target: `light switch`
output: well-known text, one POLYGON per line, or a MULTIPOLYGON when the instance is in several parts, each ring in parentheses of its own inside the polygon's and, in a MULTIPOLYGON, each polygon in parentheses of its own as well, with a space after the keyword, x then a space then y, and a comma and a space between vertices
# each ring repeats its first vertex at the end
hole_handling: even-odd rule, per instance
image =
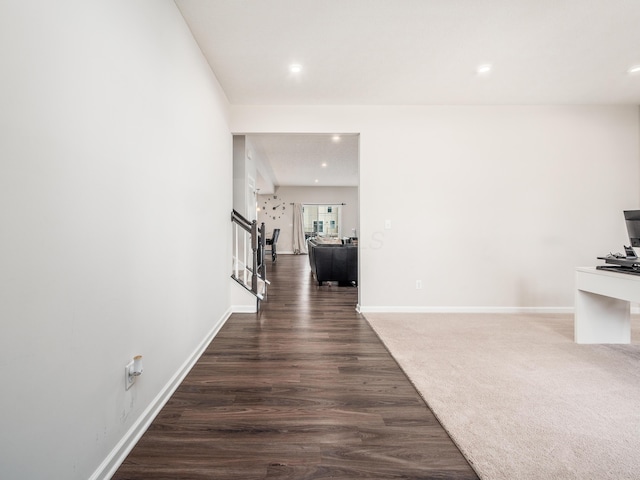
POLYGON ((392 220, 389 219, 385 220, 385 229, 391 229, 391 221, 392 220))

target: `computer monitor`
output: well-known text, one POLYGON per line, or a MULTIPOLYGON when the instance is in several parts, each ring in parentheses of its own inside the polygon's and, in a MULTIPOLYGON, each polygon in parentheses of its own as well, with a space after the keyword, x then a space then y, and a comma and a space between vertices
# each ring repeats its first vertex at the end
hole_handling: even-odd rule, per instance
POLYGON ((625 218, 628 234, 632 247, 640 247, 640 210, 629 210, 624 212, 625 218))

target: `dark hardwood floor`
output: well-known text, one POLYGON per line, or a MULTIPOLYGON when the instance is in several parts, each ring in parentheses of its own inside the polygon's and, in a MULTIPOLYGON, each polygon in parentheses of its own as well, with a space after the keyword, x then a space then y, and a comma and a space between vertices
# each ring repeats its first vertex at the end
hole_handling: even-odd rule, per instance
POLYGON ((272 283, 260 314, 233 314, 117 472, 113 479, 423 479, 477 479, 476 475, 362 316, 356 313, 357 288, 332 285, 317 286, 312 280, 306 256, 280 255, 276 264, 269 265, 269 277, 272 283))

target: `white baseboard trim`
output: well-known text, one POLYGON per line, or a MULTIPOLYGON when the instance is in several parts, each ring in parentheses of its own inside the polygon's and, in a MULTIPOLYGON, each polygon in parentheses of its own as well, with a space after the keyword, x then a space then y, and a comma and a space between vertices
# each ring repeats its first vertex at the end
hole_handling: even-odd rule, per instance
POLYGON ((255 304, 253 305, 231 305, 230 309, 232 313, 257 313, 257 305, 255 304))
POLYGON ((413 306, 364 306, 358 305, 357 310, 361 313, 508 313, 512 314, 523 313, 545 313, 549 314, 562 313, 574 313, 574 307, 435 307, 413 306))
POLYGON ((223 315, 191 354, 135 422, 88 480, 105 480, 112 477, 164 406, 184 379, 233 312, 230 307, 223 315))

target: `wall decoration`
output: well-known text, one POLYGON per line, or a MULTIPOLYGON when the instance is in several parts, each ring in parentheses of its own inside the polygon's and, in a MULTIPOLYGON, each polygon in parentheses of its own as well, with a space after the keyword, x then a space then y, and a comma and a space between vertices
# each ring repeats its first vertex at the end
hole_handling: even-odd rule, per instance
POLYGON ((264 202, 263 210, 266 215, 270 217, 274 220, 281 218, 284 214, 286 209, 286 203, 280 198, 276 195, 269 196, 264 202))

